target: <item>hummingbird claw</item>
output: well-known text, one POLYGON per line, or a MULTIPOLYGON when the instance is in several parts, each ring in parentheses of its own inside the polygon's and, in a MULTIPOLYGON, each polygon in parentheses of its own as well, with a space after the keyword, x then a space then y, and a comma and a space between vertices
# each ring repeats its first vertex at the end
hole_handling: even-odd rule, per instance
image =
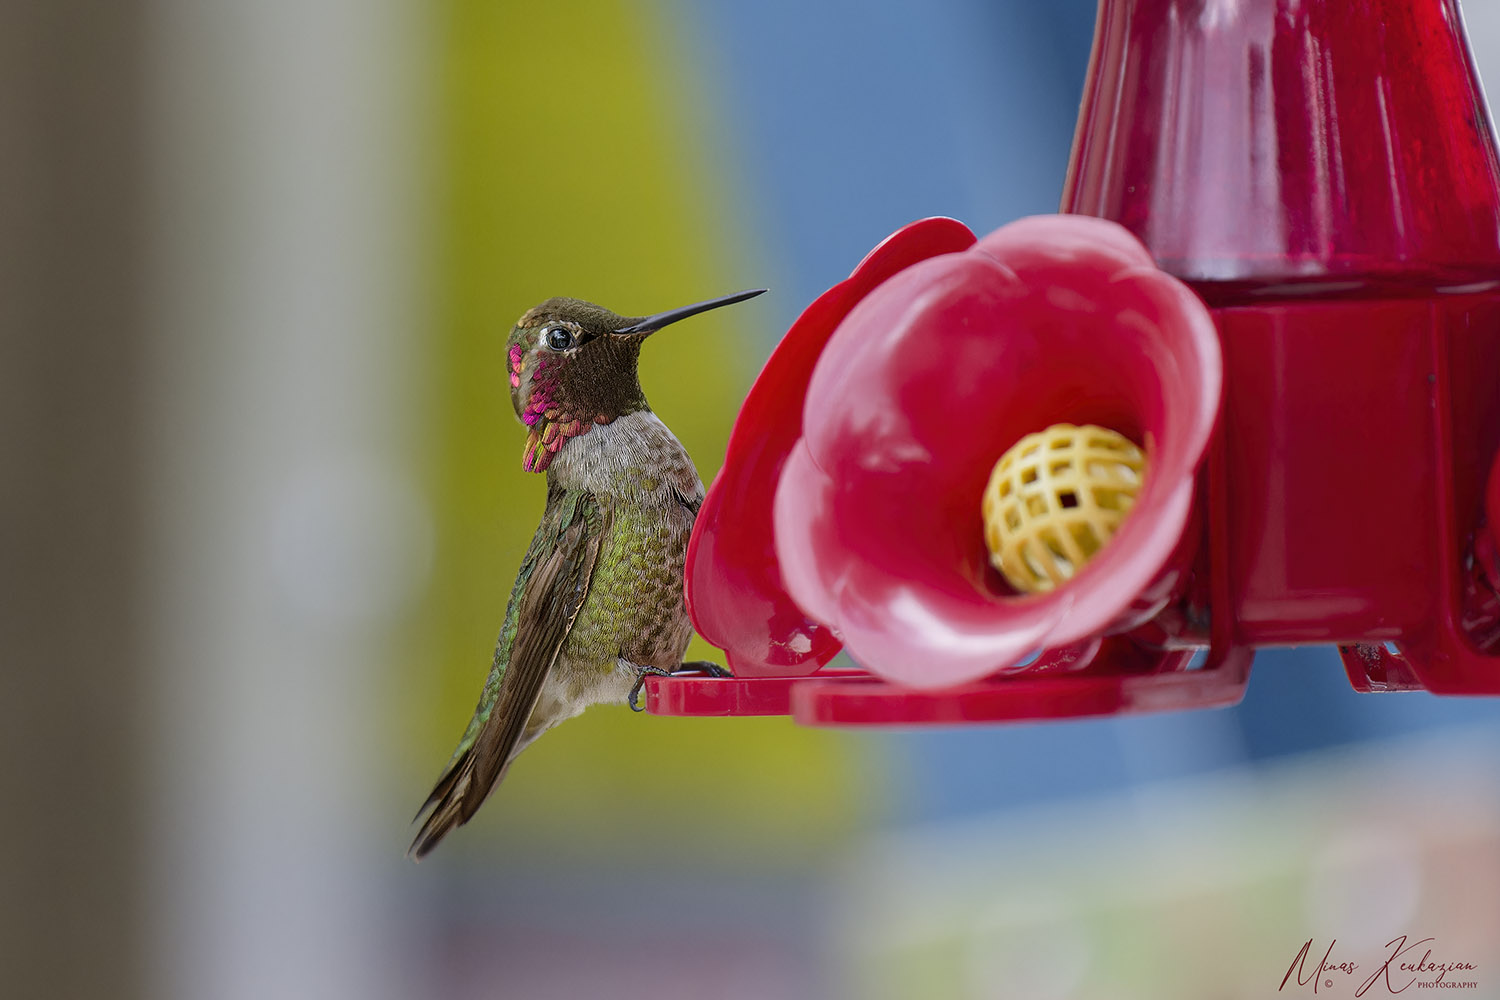
POLYGON ((669 676, 673 671, 654 666, 644 666, 639 668, 637 678, 628 696, 628 704, 633 712, 640 712, 646 710, 637 702, 647 676, 669 676))
POLYGON ((690 661, 684 663, 672 673, 700 672, 714 678, 728 678, 734 676, 729 670, 710 661, 690 661))
POLYGON ((683 663, 673 670, 652 666, 639 667, 637 678, 628 696, 628 704, 632 711, 639 712, 646 710, 637 702, 647 676, 669 676, 679 673, 702 673, 714 678, 726 678, 734 676, 725 668, 709 661, 690 661, 683 663))

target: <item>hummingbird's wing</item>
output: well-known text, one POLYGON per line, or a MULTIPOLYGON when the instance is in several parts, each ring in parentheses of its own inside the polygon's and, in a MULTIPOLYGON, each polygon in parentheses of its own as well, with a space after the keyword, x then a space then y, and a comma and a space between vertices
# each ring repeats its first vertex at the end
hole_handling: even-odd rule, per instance
POLYGON ((468 821, 489 794, 506 767, 536 703, 537 698, 586 597, 603 540, 607 534, 607 513, 592 494, 554 490, 512 593, 507 619, 484 693, 457 752, 417 816, 431 810, 408 852, 420 860, 452 829, 468 821))

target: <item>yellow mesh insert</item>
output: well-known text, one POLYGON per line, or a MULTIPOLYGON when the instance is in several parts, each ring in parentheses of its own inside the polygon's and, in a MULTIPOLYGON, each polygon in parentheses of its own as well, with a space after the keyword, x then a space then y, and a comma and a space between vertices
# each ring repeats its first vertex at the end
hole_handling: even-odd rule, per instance
POLYGON ((1137 446, 1118 432, 1092 425, 1057 424, 1017 441, 996 463, 983 496, 984 535, 992 563, 1017 590, 1026 593, 1047 592, 1069 579, 1109 541, 1133 505, 1145 475, 1145 456, 1137 446))

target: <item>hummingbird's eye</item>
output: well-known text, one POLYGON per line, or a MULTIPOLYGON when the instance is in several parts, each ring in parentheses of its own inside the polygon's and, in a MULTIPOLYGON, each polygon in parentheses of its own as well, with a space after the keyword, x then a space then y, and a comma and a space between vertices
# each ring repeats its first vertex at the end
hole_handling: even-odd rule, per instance
POLYGON ((574 336, 567 328, 560 326, 553 326, 546 329, 543 334, 544 340, 549 349, 560 352, 567 350, 574 345, 574 336))

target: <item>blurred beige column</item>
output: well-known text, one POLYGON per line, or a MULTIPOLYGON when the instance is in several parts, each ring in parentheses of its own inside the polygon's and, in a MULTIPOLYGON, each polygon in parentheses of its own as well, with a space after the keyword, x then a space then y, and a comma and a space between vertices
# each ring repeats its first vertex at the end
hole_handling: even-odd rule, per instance
POLYGON ((154 776, 152 830, 153 1000, 308 998, 373 1000, 415 995, 399 882, 413 870, 402 857, 413 800, 389 801, 395 757, 385 731, 392 628, 422 584, 430 529, 410 468, 415 428, 421 244, 416 203, 421 169, 425 35, 419 0, 151 0, 152 213, 157 237, 153 291, 151 510, 154 776))
POLYGON ((47 3, 0 5, 0 802, 0 994, 10 997, 142 997, 144 752, 138 721, 145 662, 140 628, 143 314, 138 250, 144 230, 141 205, 142 45, 138 2, 97 3, 51 0, 47 3))

